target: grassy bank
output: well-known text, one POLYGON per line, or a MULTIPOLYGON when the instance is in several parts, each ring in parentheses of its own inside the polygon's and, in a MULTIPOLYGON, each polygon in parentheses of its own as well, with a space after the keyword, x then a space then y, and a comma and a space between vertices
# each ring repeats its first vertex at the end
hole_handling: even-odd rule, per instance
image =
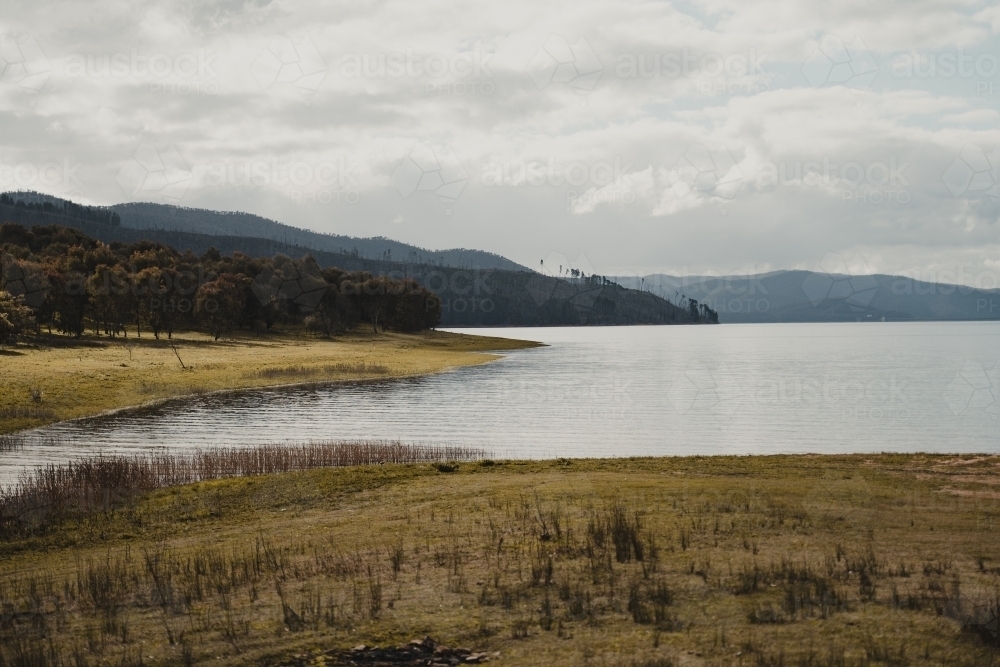
POLYGON ((156 401, 205 392, 300 383, 398 377, 425 374, 485 362, 495 358, 482 352, 535 346, 530 342, 431 331, 413 334, 355 332, 328 341, 292 333, 276 333, 259 337, 249 336, 219 341, 198 333, 176 334, 172 340, 156 340, 149 336, 115 340, 88 336, 78 340, 60 336, 44 336, 34 343, 0 351, 0 434, 53 422, 156 401))
POLYGON ((0 649, 10 664, 17 653, 33 660, 17 664, 160 664, 337 663, 339 651, 361 644, 392 646, 423 636, 485 653, 497 665, 710 665, 714 666, 999 665, 1000 655, 990 630, 981 627, 996 610, 1000 577, 1000 457, 878 456, 733 457, 391 465, 327 469, 206 482, 145 493, 119 509, 80 516, 29 537, 0 542, 0 649))

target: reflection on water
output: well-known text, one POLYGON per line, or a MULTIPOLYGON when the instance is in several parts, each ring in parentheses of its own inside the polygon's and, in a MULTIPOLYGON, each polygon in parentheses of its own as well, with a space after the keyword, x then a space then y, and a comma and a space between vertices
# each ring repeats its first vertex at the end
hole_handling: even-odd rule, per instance
POLYGON ((154 409, 55 425, 29 432, 29 446, 22 452, 0 454, 0 475, 8 476, 25 464, 63 460, 86 453, 330 439, 381 438, 425 443, 484 446, 511 457, 566 457, 734 453, 911 451, 1000 452, 1000 385, 997 362, 1000 357, 1000 323, 873 323, 510 329, 470 331, 544 341, 549 347, 508 352, 496 363, 418 379, 316 388, 265 390, 188 399, 154 409))

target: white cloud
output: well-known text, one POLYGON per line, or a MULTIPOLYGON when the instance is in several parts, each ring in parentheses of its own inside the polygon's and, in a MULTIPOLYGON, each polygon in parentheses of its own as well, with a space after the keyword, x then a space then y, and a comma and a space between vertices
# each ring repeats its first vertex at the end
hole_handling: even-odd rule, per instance
POLYGON ((782 0, 696 2, 691 9, 656 2, 544 4, 523 1, 488 7, 434 2, 359 4, 144 0, 138 3, 100 3, 102 22, 91 21, 97 2, 41 2, 8 9, 0 33, 34 43, 51 68, 40 90, 28 91, 13 81, 0 81, 0 123, 12 130, 0 136, 0 182, 17 164, 79 163, 79 184, 26 183, 96 204, 124 198, 117 178, 140 146, 173 147, 192 175, 172 191, 183 205, 249 210, 321 231, 394 236, 429 247, 483 247, 531 265, 556 248, 585 253, 598 272, 654 270, 686 265, 719 272, 756 265, 776 268, 814 264, 828 252, 878 258, 880 270, 912 269, 912 260, 989 265, 1000 212, 986 189, 951 190, 941 177, 967 144, 988 152, 1000 141, 996 105, 1000 75, 893 77, 889 65, 899 53, 980 58, 999 52, 1000 13, 986 1, 804 3, 782 0), (826 36, 864 45, 878 69, 876 77, 852 88, 833 76, 812 86, 802 67, 826 36), (405 195, 393 178, 417 145, 446 148, 448 177, 422 194, 405 195), (265 170, 265 183, 240 178, 248 168, 265 170), (516 175, 542 164, 540 183, 516 175), (484 175, 498 165, 505 181, 497 187, 484 175), (711 162, 692 158, 691 146, 703 146, 711 162), (83 74, 68 67, 83 58, 83 74))

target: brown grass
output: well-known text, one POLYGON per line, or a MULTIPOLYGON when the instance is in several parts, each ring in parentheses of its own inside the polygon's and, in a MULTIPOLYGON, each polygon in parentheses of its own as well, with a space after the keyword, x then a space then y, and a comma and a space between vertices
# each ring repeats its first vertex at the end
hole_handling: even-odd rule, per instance
POLYGON ((1000 570, 997 535, 1000 511, 997 502, 940 492, 944 488, 971 488, 1000 474, 1000 459, 991 457, 961 466, 947 465, 942 457, 885 455, 825 457, 730 457, 390 465, 319 469, 156 489, 112 510, 72 517, 41 534, 0 541, 1 654, 6 664, 133 664, 256 663, 310 664, 320 650, 400 643, 429 634, 441 642, 487 652, 498 665, 853 666, 1000 666, 1000 649, 984 624, 997 610, 1000 570))
POLYGON ((70 515, 112 510, 141 493, 161 488, 236 477, 246 477, 322 468, 429 462, 465 461, 483 458, 485 451, 470 448, 411 445, 395 441, 347 441, 273 445, 200 450, 187 454, 153 453, 127 456, 101 455, 60 464, 42 466, 22 473, 16 483, 8 487, 0 487, 0 540, 32 533, 70 515))

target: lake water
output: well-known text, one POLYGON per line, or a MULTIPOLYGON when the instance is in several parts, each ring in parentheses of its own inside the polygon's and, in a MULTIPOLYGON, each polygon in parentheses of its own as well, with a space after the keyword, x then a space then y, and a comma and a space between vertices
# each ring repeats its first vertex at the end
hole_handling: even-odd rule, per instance
POLYGON ((1000 323, 755 324, 751 325, 476 329, 467 332, 543 341, 548 347, 508 352, 499 362, 411 380, 303 389, 255 390, 239 394, 186 399, 156 409, 64 423, 28 432, 28 447, 22 451, 0 455, 0 478, 7 479, 24 465, 58 461, 82 454, 329 439, 399 439, 407 442, 485 447, 507 457, 619 457, 637 455, 893 452, 1000 452, 1000 377, 1000 323))

